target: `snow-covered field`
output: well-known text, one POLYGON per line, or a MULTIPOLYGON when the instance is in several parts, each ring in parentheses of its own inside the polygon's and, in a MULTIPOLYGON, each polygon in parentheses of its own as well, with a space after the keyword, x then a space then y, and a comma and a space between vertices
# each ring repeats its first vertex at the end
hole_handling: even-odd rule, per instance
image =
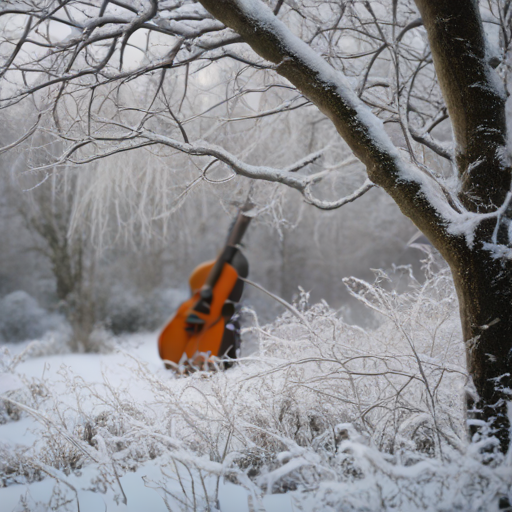
MULTIPOLYGON (((171 374, 163 368, 156 349, 156 334, 131 336, 123 341, 115 352, 110 354, 72 354, 25 358, 13 372, 6 371, 0 375, 0 394, 27 403, 25 392, 40 397, 35 401, 45 402, 49 391, 57 398, 59 411, 65 411, 64 425, 58 425, 45 408, 39 408, 40 413, 28 408, 21 412, 12 404, 0 429, 0 437, 3 453, 22 454, 18 463, 33 466, 28 471, 31 475, 10 475, 3 466, 3 486, 0 490, 0 510, 48 510, 56 508, 71 498, 72 502, 67 507, 77 509, 77 500, 82 512, 105 510, 114 511, 167 511, 160 486, 164 478, 166 492, 182 493, 182 484, 192 493, 190 477, 185 466, 180 470, 186 472, 178 478, 180 469, 169 462, 169 458, 159 454, 149 454, 141 464, 125 468, 125 462, 119 462, 121 469, 115 468, 116 461, 112 461, 98 450, 85 449, 83 465, 79 470, 68 471, 64 461, 57 467, 39 453, 37 447, 33 453, 29 447, 45 445, 44 452, 50 459, 60 451, 59 456, 71 455, 69 447, 61 445, 61 441, 73 444, 63 431, 67 427, 74 431, 87 428, 83 419, 93 417, 102 407, 89 396, 78 404, 77 388, 96 390, 98 402, 109 401, 109 392, 131 396, 136 404, 152 404, 156 398, 148 383, 134 376, 139 374, 141 365, 156 378, 183 387, 183 382, 172 378, 171 374), (116 481, 113 487, 97 485, 106 473, 116 481), (56 435, 55 446, 49 437, 56 435), (175 480, 174 485, 168 480, 175 480)), ((218 478, 220 466, 212 465, 213 476, 207 473, 203 476, 208 489, 216 493, 221 512, 241 512, 248 510, 248 493, 242 488, 218 478)), ((264 510, 292 511, 290 499, 282 495, 263 497, 264 510)), ((30 351, 28 344, 4 345, 3 362, 8 364, 24 350, 30 351)), ((157 414, 158 404, 154 403, 151 407, 157 414)), ((208 461, 200 461, 208 471, 208 461)), ((13 461, 5 458, 0 465, 13 461)), ((106 428, 115 424, 115 418, 106 428)), ((195 478, 202 479, 198 473, 195 478)))
POLYGON ((0 511, 78 510, 83 511, 219 511, 223 512, 354 511, 494 511, 512 491, 512 457, 494 457, 490 462, 482 448, 493 439, 466 441, 462 398, 467 381, 456 304, 447 271, 440 271, 401 294, 385 291, 385 275, 380 275, 381 284, 372 285, 353 279, 346 282, 356 296, 381 316, 381 326, 373 332, 345 324, 339 314, 323 303, 308 307, 306 293, 295 307, 270 325, 252 327, 252 336, 259 336, 259 350, 227 371, 178 377, 163 368, 156 351, 156 334, 131 336, 117 341, 114 349, 104 354, 51 354, 55 343, 4 345, 0 369, 0 495, 0 511))

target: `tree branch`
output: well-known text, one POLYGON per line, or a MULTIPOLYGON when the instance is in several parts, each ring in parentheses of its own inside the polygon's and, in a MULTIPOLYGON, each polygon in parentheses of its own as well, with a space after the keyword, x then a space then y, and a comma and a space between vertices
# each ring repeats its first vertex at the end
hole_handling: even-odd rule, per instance
POLYGON ((329 202, 319 200, 311 195, 310 186, 309 184, 304 191, 304 195, 307 202, 322 210, 330 210, 337 209, 363 196, 367 192, 375 186, 369 179, 366 179, 362 186, 350 195, 342 198, 335 201, 329 202))
POLYGON ((329 118, 357 157, 366 165, 369 179, 386 190, 409 218, 439 247, 448 241, 446 227, 456 212, 449 205, 435 183, 412 164, 404 161, 384 130, 381 122, 363 103, 354 92, 345 76, 333 68, 303 41, 294 35, 272 12, 265 4, 256 0, 200 0, 201 4, 215 17, 234 30, 262 57, 275 64, 276 71, 291 82, 329 118))

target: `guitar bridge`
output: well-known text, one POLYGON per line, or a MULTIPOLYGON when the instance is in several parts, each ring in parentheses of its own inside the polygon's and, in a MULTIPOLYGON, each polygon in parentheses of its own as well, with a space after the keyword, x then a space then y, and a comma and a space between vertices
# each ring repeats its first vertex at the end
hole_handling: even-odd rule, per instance
POLYGON ((193 334, 199 332, 205 323, 205 320, 204 320, 194 313, 190 313, 187 317, 185 321, 187 325, 186 325, 185 329, 188 333, 193 334))

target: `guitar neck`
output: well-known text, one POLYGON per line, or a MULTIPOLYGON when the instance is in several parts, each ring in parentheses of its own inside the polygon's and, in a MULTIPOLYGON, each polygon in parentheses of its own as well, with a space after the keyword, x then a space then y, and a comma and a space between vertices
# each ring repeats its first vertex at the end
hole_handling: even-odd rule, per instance
POLYGON ((230 262, 236 252, 236 247, 241 241, 251 220, 251 217, 246 216, 243 211, 240 211, 234 224, 229 234, 224 248, 215 263, 203 287, 211 289, 215 284, 220 276, 225 262, 230 262))
POLYGON ((252 218, 252 217, 245 216, 243 212, 239 212, 236 220, 229 234, 226 242, 226 246, 234 246, 238 245, 241 241, 252 218))

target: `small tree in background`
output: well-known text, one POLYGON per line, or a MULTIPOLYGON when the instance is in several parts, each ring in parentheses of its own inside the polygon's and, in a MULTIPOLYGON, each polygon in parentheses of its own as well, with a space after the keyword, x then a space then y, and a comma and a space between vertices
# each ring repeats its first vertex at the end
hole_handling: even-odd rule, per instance
POLYGON ((96 315, 94 281, 95 265, 91 244, 85 223, 78 230, 70 231, 76 191, 76 175, 69 170, 61 174, 51 173, 46 185, 36 187, 27 192, 18 194, 18 211, 28 231, 34 235, 35 245, 31 248, 40 253, 49 261, 56 284, 56 294, 59 301, 58 309, 63 313, 71 325, 73 333, 70 342, 71 349, 75 351, 88 351, 90 336, 96 322, 96 315))

